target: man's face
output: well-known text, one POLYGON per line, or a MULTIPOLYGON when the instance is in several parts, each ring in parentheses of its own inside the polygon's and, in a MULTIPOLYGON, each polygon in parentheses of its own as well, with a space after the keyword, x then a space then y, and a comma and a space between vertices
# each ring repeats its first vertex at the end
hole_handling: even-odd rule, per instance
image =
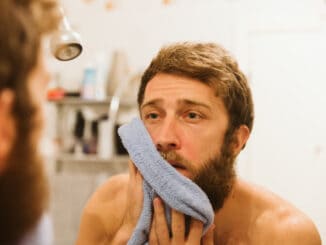
POLYGON ((141 106, 141 116, 144 123, 151 136, 154 143, 159 151, 168 154, 167 159, 174 152, 188 162, 184 164, 181 162, 169 162, 181 173, 190 178, 194 178, 193 173, 199 171, 205 162, 211 159, 215 159, 220 153, 228 123, 228 118, 226 110, 221 99, 215 96, 213 90, 208 86, 196 80, 179 76, 161 73, 156 75, 147 85, 144 96, 144 100, 141 106))
POLYGON ((38 58, 37 63, 35 67, 31 72, 29 78, 30 91, 34 100, 34 102, 39 104, 43 103, 45 98, 47 86, 49 82, 50 78, 50 74, 46 66, 45 58, 43 52, 44 52, 41 48, 38 58))
MULTIPOLYGON (((28 80, 30 97, 32 98, 32 102, 37 108, 38 109, 42 109, 46 96, 46 90, 51 77, 46 65, 46 62, 45 62, 43 50, 41 49, 39 53, 39 54, 36 66, 34 68, 31 72, 28 80)), ((43 111, 41 110, 39 111, 38 112, 38 116, 43 117, 43 111)))
POLYGON ((226 110, 221 99, 215 96, 213 89, 197 80, 179 76, 161 73, 156 75, 147 85, 144 96, 144 100, 140 109, 142 119, 151 136, 153 141, 157 148, 171 165, 179 172, 185 176, 193 180, 206 192, 212 203, 213 207, 220 208, 225 198, 229 192, 234 173, 233 164, 234 159, 228 155, 229 145, 224 144, 224 138, 228 125, 228 118, 226 110))
POLYGON ((12 143, 11 149, 6 158, 6 167, 0 175, 0 228, 3 232, 0 237, 0 241, 9 240, 19 237, 36 222, 45 207, 47 198, 47 183, 43 169, 43 163, 37 148, 39 138, 42 126, 41 123, 43 115, 41 112, 41 105, 44 100, 45 90, 48 79, 48 74, 45 68, 42 57, 39 59, 37 64, 28 77, 28 90, 23 93, 15 93, 15 96, 30 96, 31 100, 27 100, 30 104, 27 103, 20 107, 20 111, 15 119, 15 137, 11 139, 12 143), (36 108, 34 112, 26 118, 26 112, 30 112, 32 108, 36 108), (30 126, 24 126, 25 124, 30 126))
POLYGON ((15 101, 22 97, 31 98, 27 102, 21 103, 26 107, 23 107, 22 111, 28 111, 30 107, 34 107, 33 117, 30 113, 31 120, 36 122, 37 125, 36 130, 32 130, 33 138, 37 141, 42 128, 43 116, 43 112, 42 108, 45 97, 47 85, 49 81, 50 77, 44 61, 43 52, 41 51, 38 56, 36 64, 27 77, 27 91, 22 92, 21 88, 16 90, 8 89, 1 91, 0 111, 1 113, 0 124, 0 148, 1 146, 0 155, 0 175, 9 164, 6 161, 12 149, 14 143, 18 138, 20 142, 28 139, 17 136, 18 126, 25 123, 25 118, 19 118, 24 116, 19 115, 16 119, 13 113, 15 101), (7 98, 7 102, 5 102, 5 98, 7 98))

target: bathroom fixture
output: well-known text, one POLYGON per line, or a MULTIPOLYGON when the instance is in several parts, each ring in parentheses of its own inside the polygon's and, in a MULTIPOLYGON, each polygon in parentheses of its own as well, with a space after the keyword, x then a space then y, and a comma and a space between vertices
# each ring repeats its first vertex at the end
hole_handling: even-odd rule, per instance
POLYGON ((58 60, 65 61, 71 60, 77 57, 81 54, 83 47, 82 48, 81 38, 79 34, 72 29, 69 23, 67 18, 64 13, 63 9, 61 7, 60 11, 62 16, 62 19, 59 28, 53 35, 51 38, 50 43, 51 52, 58 60))

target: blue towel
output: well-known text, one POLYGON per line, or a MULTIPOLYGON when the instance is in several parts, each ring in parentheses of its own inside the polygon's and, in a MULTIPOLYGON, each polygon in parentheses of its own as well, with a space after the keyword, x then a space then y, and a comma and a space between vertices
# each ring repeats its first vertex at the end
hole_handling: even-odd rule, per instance
MULTIPOLYGON (((204 234, 213 222, 214 218, 214 212, 207 196, 194 182, 182 175, 166 161, 163 158, 157 150, 141 119, 135 118, 129 123, 122 126, 117 130, 124 146, 127 150, 131 159, 143 176, 144 181, 143 188, 144 196, 142 212, 135 229, 127 245, 140 245, 147 244, 152 218, 153 209, 152 202, 155 195, 158 195, 164 202, 166 207, 174 209, 203 222, 204 226, 204 234)), ((170 221, 169 213, 167 213, 167 220, 170 221)))

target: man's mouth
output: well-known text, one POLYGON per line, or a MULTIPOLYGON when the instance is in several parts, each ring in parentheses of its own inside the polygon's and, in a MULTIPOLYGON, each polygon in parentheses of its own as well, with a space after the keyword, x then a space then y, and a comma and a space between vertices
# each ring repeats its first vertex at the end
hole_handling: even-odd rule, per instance
POLYGON ((187 161, 182 159, 182 157, 177 155, 175 152, 160 152, 161 156, 178 172, 186 177, 190 178, 192 175, 191 167, 191 163, 187 163, 187 161))
POLYGON ((190 172, 187 169, 184 165, 176 162, 170 162, 171 166, 177 170, 178 172, 186 177, 190 178, 191 176, 190 172))
POLYGON ((183 165, 179 163, 170 163, 174 168, 182 170, 180 169, 185 169, 187 168, 183 165))

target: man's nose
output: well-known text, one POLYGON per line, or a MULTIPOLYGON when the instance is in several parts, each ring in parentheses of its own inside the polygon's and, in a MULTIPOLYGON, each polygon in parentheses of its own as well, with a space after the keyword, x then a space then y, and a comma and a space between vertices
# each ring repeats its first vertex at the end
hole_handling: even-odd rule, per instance
POLYGON ((158 130, 158 133, 155 142, 157 149, 164 152, 178 149, 180 146, 180 141, 178 136, 178 132, 177 123, 175 119, 165 119, 158 130))

